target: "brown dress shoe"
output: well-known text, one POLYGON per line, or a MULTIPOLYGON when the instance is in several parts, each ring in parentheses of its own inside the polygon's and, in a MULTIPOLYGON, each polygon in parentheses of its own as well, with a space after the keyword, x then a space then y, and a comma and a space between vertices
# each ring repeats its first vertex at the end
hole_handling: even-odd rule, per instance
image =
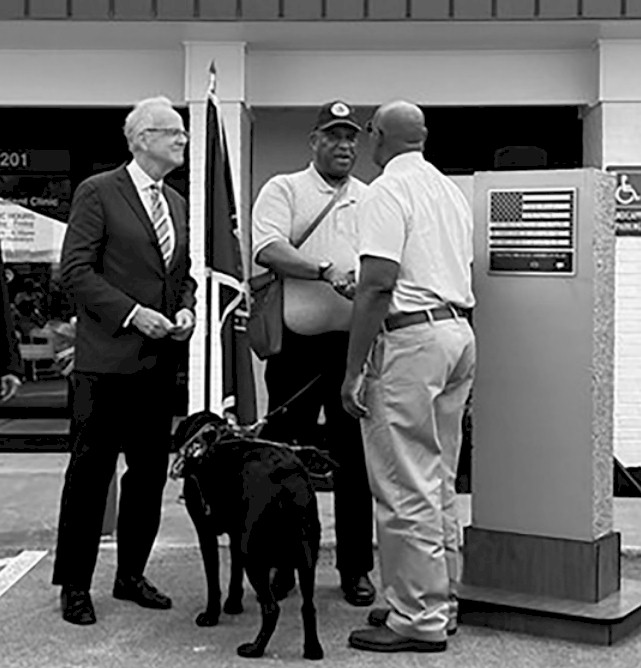
POLYGON ((114 598, 132 601, 143 607, 157 609, 169 609, 172 605, 171 599, 157 589, 144 577, 126 577, 118 576, 115 581, 113 591, 114 598))
POLYGON ((71 585, 63 585, 61 592, 61 608, 63 620, 76 625, 90 625, 96 623, 96 617, 90 595, 88 590, 75 587, 71 585))
POLYGON ((399 652, 403 651, 424 652, 444 652, 447 648, 446 640, 438 641, 432 641, 420 640, 400 635, 387 627, 380 627, 358 630, 351 633, 348 641, 350 646, 359 650, 382 652, 399 652))
POLYGON ((341 574, 341 588, 343 592, 345 600, 352 605, 357 606, 368 606, 372 604, 376 597, 376 590, 369 577, 368 574, 356 576, 348 576, 341 574))

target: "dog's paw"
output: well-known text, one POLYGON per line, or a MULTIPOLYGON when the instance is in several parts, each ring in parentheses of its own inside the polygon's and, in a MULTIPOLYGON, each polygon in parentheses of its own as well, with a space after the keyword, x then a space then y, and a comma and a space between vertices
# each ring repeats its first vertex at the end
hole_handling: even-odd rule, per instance
POLYGON ((315 644, 311 645, 306 645, 304 649, 303 658, 311 660, 322 660, 324 657, 324 653, 322 648, 320 644, 315 644))
POLYGON ((237 649, 237 654, 242 657, 247 658, 257 658, 262 657, 264 653, 264 649, 255 643, 247 643, 240 645, 237 649))
POLYGON ((229 598, 224 603, 223 611, 227 614, 234 615, 243 613, 244 609, 241 600, 233 600, 229 598))
POLYGON ((218 625, 219 621, 220 613, 218 612, 211 612, 205 611, 197 616, 195 621, 198 626, 203 627, 209 627, 218 625))

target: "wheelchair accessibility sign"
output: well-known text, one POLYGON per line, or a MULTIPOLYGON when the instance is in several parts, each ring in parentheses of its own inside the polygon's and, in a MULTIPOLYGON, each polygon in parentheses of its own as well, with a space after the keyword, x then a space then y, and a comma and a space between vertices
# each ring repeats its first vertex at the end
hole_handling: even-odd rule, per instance
POLYGON ((621 167, 608 167, 607 170, 615 174, 617 178, 617 183, 615 191, 615 232, 617 236, 641 236, 641 166, 623 166, 621 167))

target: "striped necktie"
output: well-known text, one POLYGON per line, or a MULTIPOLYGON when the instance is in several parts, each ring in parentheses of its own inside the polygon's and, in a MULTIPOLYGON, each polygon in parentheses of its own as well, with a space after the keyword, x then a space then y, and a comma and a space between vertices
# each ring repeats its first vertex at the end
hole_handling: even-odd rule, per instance
POLYGON ((169 216, 164 203, 160 196, 160 189, 155 183, 149 186, 151 200, 151 219, 158 241, 165 266, 167 267, 171 259, 173 250, 171 241, 169 216))

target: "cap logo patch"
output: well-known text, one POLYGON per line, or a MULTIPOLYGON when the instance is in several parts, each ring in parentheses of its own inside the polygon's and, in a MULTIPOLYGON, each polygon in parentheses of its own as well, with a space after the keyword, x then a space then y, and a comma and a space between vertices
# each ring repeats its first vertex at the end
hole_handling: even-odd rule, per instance
POLYGON ((333 116, 343 118, 349 116, 350 112, 349 108, 344 103, 340 102, 335 102, 332 106, 330 110, 333 116))

